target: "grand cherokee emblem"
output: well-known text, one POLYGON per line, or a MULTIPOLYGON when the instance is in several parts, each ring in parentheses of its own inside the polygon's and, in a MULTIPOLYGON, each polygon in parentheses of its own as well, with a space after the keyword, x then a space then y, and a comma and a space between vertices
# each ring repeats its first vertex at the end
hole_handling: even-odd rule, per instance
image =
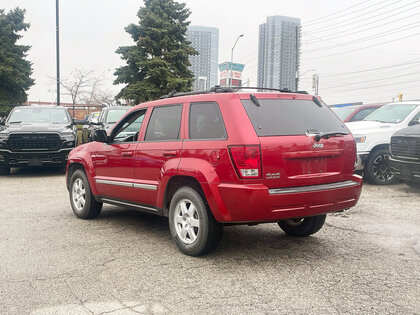
POLYGON ((324 146, 324 144, 320 143, 314 143, 313 146, 313 148, 323 148, 324 146))

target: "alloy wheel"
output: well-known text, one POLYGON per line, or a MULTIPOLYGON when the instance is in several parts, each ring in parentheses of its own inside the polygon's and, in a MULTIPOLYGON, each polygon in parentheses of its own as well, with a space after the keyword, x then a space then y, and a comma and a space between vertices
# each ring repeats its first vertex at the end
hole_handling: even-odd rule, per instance
POLYGON ((77 211, 82 211, 84 207, 86 200, 86 192, 84 184, 82 179, 78 178, 76 178, 73 183, 72 192, 72 198, 73 204, 75 207, 77 211))
POLYGON ((185 244, 191 244, 195 242, 200 232, 200 224, 199 215, 196 207, 191 200, 185 199, 181 199, 175 207, 174 224, 178 238, 185 244))

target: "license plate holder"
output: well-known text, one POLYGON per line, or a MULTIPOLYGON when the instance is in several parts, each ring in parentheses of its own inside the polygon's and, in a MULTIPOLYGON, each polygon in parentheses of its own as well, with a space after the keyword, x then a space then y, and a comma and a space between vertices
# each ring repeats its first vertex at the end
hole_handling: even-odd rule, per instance
POLYGON ((41 166, 42 164, 42 160, 39 158, 30 158, 28 161, 28 165, 31 166, 41 166))

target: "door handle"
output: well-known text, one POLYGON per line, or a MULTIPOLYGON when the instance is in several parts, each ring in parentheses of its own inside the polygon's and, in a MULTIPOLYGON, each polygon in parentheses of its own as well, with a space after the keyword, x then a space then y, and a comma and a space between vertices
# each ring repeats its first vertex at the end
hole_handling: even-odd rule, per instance
POLYGON ((163 151, 163 156, 170 157, 176 156, 177 155, 177 151, 175 150, 165 150, 167 151, 163 151))
POLYGON ((132 157, 133 156, 133 152, 131 151, 124 151, 126 152, 122 152, 122 156, 125 157, 132 157))

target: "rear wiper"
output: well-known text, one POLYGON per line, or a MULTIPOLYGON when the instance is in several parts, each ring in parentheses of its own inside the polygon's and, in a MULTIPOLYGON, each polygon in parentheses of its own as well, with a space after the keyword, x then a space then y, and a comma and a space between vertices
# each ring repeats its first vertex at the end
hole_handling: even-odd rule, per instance
POLYGON ((312 99, 314 103, 320 107, 322 107, 322 103, 319 101, 317 97, 313 96, 312 99))
POLYGON ((260 107, 261 105, 258 100, 254 94, 251 94, 250 97, 251 101, 257 106, 260 107))
POLYGON ((332 136, 341 136, 349 134, 350 133, 344 132, 326 132, 324 133, 320 133, 315 135, 314 137, 316 141, 317 142, 318 142, 323 138, 327 139, 331 137, 332 136))

